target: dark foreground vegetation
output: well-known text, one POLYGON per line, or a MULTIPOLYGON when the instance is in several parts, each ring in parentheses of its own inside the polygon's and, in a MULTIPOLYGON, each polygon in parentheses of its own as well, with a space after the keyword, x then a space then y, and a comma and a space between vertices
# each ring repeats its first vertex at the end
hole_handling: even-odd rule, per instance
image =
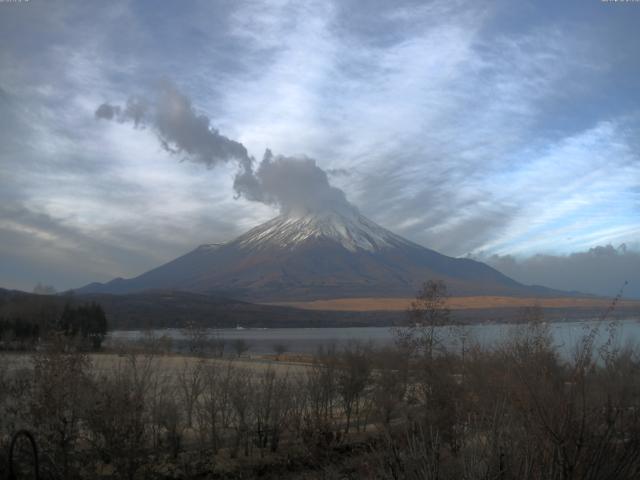
POLYGON ((32 296, 28 301, 8 303, 1 306, 0 311, 0 350, 11 350, 16 351, 33 350, 40 344, 41 340, 57 335, 63 336, 78 349, 86 349, 99 350, 106 336, 108 328, 108 322, 103 308, 95 302, 85 303, 72 303, 69 299, 63 304, 57 299, 52 300, 44 296, 32 296))
MULTIPOLYGON (((588 329, 570 361, 561 358, 552 344, 548 329, 536 308, 528 311, 529 323, 520 326, 496 348, 483 351, 468 337, 464 327, 457 327, 458 345, 445 351, 435 327, 448 320, 437 286, 416 301, 410 326, 397 329, 397 344, 393 348, 375 349, 359 344, 321 350, 305 365, 212 359, 204 357, 163 357, 152 344, 143 352, 89 355, 63 335, 51 335, 39 351, 30 355, 3 355, 0 370, 0 473, 9 471, 7 452, 11 433, 23 428, 33 433, 39 448, 41 478, 71 479, 114 478, 295 478, 490 479, 632 479, 640 476, 640 358, 635 350, 618 348, 615 322, 588 329), (598 329, 606 329, 608 342, 596 345, 598 329), (165 367, 170 359, 176 368, 165 367)), ((16 464, 26 479, 34 460, 25 440, 17 443, 16 464)))

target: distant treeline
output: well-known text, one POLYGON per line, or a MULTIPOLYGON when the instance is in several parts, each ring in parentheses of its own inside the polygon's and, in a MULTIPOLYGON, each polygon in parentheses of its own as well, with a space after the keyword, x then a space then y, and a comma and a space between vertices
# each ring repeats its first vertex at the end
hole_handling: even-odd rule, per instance
POLYGON ((80 346, 87 349, 99 349, 106 335, 108 327, 107 317, 101 305, 95 302, 79 303, 70 298, 16 293, 3 294, 0 300, 0 349, 30 349, 39 341, 48 336, 55 333, 77 340, 80 346))
POLYGON ((3 342, 9 340, 14 340, 20 342, 29 342, 38 338, 40 334, 40 326, 37 324, 17 318, 13 318, 11 319, 0 319, 0 338, 3 342))
POLYGON ((83 304, 74 307, 67 303, 55 329, 68 337, 78 338, 90 345, 95 350, 99 349, 106 335, 108 326, 105 313, 101 306, 94 302, 83 304))

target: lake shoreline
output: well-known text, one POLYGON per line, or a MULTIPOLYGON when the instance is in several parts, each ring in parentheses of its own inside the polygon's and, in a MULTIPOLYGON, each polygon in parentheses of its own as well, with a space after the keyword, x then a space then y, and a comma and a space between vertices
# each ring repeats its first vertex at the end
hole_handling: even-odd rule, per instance
MULTIPOLYGON (((223 342, 225 354, 233 349, 233 343, 241 340, 248 345, 247 353, 260 355, 273 354, 279 345, 287 352, 305 354, 314 353, 319 348, 339 347, 355 341, 379 347, 391 345, 395 338, 392 327, 301 327, 299 328, 223 328, 203 330, 207 339, 213 342, 223 342)), ((588 330, 598 326, 602 336, 611 323, 615 322, 618 327, 618 341, 640 341, 640 316, 630 319, 589 319, 546 322, 555 343, 565 349, 588 330)), ((452 345, 459 341, 460 336, 464 335, 467 340, 482 346, 492 346, 509 337, 519 327, 527 324, 513 323, 489 323, 469 325, 449 325, 436 328, 445 342, 452 345)), ((172 329, 138 330, 119 330, 110 332, 105 345, 111 347, 115 344, 131 344, 157 341, 162 338, 178 351, 186 351, 190 340, 188 330, 172 328, 172 329)))

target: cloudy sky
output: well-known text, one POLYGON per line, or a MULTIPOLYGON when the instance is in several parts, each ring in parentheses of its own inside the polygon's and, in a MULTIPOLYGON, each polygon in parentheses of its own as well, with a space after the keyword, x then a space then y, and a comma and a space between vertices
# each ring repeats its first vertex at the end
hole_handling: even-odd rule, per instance
POLYGON ((65 2, 32 0, 0 4, 0 287, 31 290, 38 281, 63 289, 120 276, 133 276, 205 243, 226 241, 277 214, 280 206, 264 192, 255 193, 254 170, 246 178, 242 159, 222 160, 217 138, 239 157, 262 159, 266 149, 289 158, 307 158, 368 217, 411 240, 450 255, 479 257, 524 282, 612 295, 628 280, 627 296, 640 297, 640 67, 640 3, 589 1, 510 1, 323 1, 65 2), (163 99, 177 102, 198 135, 194 136, 163 120, 163 99), (133 114, 146 104, 144 119, 133 114))

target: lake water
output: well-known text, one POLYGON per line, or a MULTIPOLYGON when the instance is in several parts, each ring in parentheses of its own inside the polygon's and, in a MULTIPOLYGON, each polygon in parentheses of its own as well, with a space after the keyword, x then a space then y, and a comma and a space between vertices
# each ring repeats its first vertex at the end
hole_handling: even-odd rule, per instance
MULTIPOLYGON (((287 328, 265 329, 210 329, 206 331, 212 339, 224 339, 227 344, 224 352, 229 352, 233 349, 230 345, 235 339, 242 339, 247 342, 250 354, 273 354, 275 345, 285 345, 288 352, 305 353, 313 353, 320 347, 335 344, 339 347, 351 341, 370 343, 375 346, 382 346, 392 344, 395 338, 392 330, 387 327, 352 327, 348 328, 287 328)), ((570 355, 574 350, 576 343, 592 328, 599 327, 596 343, 603 343, 608 337, 608 322, 585 321, 575 322, 550 323, 549 327, 554 343, 563 355, 570 355)), ((508 338, 521 326, 505 324, 484 324, 463 327, 467 345, 474 342, 486 347, 491 347, 508 338)), ((187 337, 182 329, 163 329, 150 332, 138 331, 114 331, 109 334, 107 342, 112 344, 118 342, 137 342, 151 333, 157 337, 165 335, 171 338, 174 348, 180 350, 186 345, 187 337)), ((615 342, 619 347, 640 343, 640 318, 615 321, 615 342)), ((461 329, 453 327, 440 327, 437 334, 453 349, 459 343, 461 329)))

